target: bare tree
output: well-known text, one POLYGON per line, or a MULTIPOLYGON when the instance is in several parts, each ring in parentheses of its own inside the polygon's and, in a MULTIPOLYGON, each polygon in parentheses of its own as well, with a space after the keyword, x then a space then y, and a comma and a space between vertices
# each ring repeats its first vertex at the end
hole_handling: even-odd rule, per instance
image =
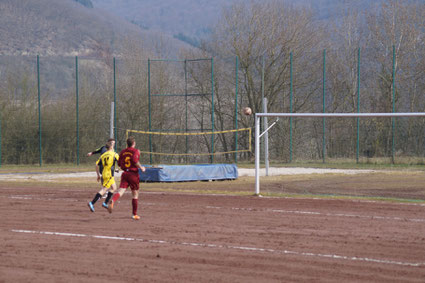
MULTIPOLYGON (((298 92, 294 100, 294 111, 309 109, 314 106, 306 101, 317 92, 319 86, 318 81, 320 72, 313 72, 318 68, 313 57, 313 49, 324 47, 322 40, 323 31, 320 26, 313 18, 311 11, 294 7, 281 1, 266 1, 261 3, 255 2, 248 3, 238 2, 223 11, 223 16, 215 28, 211 39, 203 45, 203 50, 217 55, 224 59, 239 57, 239 92, 241 97, 239 106, 249 106, 256 112, 262 112, 262 75, 264 69, 264 96, 268 98, 268 110, 276 112, 289 112, 289 56, 292 51, 294 58, 294 69, 301 70, 301 66, 309 71, 302 74, 295 74, 294 87, 298 92)), ((229 97, 224 99, 224 96, 234 95, 233 91, 217 91, 217 102, 224 101, 227 105, 234 105, 234 101, 229 97)), ((224 108, 217 105, 216 110, 224 112, 216 115, 234 117, 233 107, 224 108)), ((240 125, 244 127, 251 127, 254 119, 239 118, 240 125)), ((278 144, 274 148, 282 147, 283 136, 279 135, 276 139, 278 144)), ((233 70, 233 66, 228 63, 228 69, 233 70)))
MULTIPOLYGON (((417 74, 423 73, 423 65, 417 64, 423 56, 423 29, 424 25, 423 14, 424 4, 412 3, 406 1, 393 0, 383 3, 379 9, 368 14, 367 20, 369 32, 367 45, 373 46, 373 51, 372 55, 376 63, 368 66, 376 71, 373 76, 369 76, 368 85, 370 91, 367 96, 371 98, 368 104, 377 112, 391 112, 394 103, 396 111, 413 111, 414 109, 423 110, 423 94, 418 87, 423 84, 423 78, 417 74), (395 51, 394 61, 393 59, 393 46, 395 51), (393 76, 393 67, 396 70, 393 76)), ((391 131, 389 131, 391 121, 387 121, 382 124, 383 128, 378 129, 376 148, 384 144, 384 152, 388 153, 391 148, 391 131)))
MULTIPOLYGON (((356 112, 358 105, 358 91, 359 55, 364 43, 366 30, 364 26, 364 14, 360 13, 355 7, 346 2, 341 10, 341 17, 336 18, 332 24, 330 29, 332 36, 329 43, 331 46, 327 53, 328 62, 326 70, 327 85, 326 100, 327 103, 326 108, 326 112, 356 112)), ((356 146, 356 120, 352 119, 328 119, 326 122, 328 132, 327 153, 330 157, 348 157, 354 154, 356 146)))

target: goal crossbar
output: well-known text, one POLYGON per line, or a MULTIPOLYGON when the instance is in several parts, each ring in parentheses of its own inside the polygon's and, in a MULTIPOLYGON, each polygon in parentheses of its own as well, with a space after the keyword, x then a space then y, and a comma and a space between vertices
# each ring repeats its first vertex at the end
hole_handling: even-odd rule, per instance
POLYGON ((321 118, 336 117, 350 118, 375 117, 425 117, 425 112, 408 112, 404 113, 256 113, 255 116, 255 194, 258 195, 260 194, 260 137, 272 127, 277 121, 272 125, 266 129, 263 133, 260 133, 260 118, 265 117, 287 117, 291 118, 302 117, 321 118))
POLYGON ((425 112, 409 112, 405 113, 255 113, 256 118, 259 117, 320 117, 318 118, 333 117, 362 117, 425 117, 425 112))

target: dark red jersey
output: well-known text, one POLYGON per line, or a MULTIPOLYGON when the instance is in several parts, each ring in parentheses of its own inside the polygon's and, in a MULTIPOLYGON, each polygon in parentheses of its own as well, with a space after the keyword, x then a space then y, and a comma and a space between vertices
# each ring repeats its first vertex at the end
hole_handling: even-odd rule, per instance
POLYGON ((135 165, 139 162, 140 154, 140 153, 138 149, 132 147, 128 147, 120 152, 119 159, 119 165, 122 170, 126 172, 138 172, 138 167, 135 165))

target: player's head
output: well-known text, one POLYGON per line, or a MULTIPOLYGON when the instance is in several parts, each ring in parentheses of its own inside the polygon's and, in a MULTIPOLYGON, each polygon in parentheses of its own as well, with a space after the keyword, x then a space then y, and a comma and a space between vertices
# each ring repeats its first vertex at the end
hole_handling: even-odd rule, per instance
POLYGON ((114 145, 113 146, 113 142, 109 141, 108 141, 105 146, 107 150, 111 150, 112 149, 114 145))
POLYGON ((127 140, 127 146, 130 147, 134 146, 136 142, 134 137, 129 137, 127 140))
POLYGON ((115 144, 115 139, 114 138, 110 138, 110 140, 109 138, 107 142, 111 142, 112 146, 112 148, 115 144))

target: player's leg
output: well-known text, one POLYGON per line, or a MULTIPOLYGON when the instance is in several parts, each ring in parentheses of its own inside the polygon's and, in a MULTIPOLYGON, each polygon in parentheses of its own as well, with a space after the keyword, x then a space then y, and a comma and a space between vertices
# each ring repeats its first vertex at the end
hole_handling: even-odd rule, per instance
POLYGON ((108 209, 109 213, 112 213, 112 211, 118 200, 124 193, 126 189, 127 188, 119 188, 118 192, 113 194, 112 198, 108 205, 108 209))
POLYGON ((116 204, 118 200, 124 193, 126 189, 129 185, 127 178, 127 174, 124 172, 121 176, 120 187, 118 193, 114 193, 110 202, 108 205, 108 209, 109 213, 112 213, 113 208, 114 210, 114 205, 116 204))
POLYGON ((141 218, 137 215, 138 205, 139 187, 139 178, 138 174, 133 174, 131 177, 131 183, 130 183, 132 194, 132 217, 134 220, 138 220, 141 218))
MULTIPOLYGON (((100 181, 103 185, 105 183, 104 180, 103 176, 101 175, 100 181)), ((103 197, 104 198, 107 196, 104 194, 103 197)), ((101 170, 100 172, 102 172, 101 170)), ((102 168, 102 170, 103 170, 103 169, 102 168)))
POLYGON ((94 205, 104 194, 106 190, 106 188, 102 186, 101 190, 97 193, 96 194, 92 200, 92 201, 88 203, 88 208, 89 206, 90 211, 94 212, 95 211, 94 206, 94 205))
POLYGON ((117 187, 115 183, 114 184, 113 183, 107 193, 107 196, 105 200, 102 205, 104 208, 108 209, 108 204, 113 195, 114 192, 116 191, 117 187))
POLYGON ((107 189, 106 199, 105 200, 102 204, 102 208, 103 207, 107 209, 108 209, 108 204, 113 194, 116 190, 116 184, 113 176, 106 185, 107 189))
POLYGON ((113 194, 117 191, 117 187, 118 188, 116 183, 115 180, 114 181, 111 185, 108 191, 109 194, 109 192, 113 194))
POLYGON ((133 213, 132 217, 134 220, 138 220, 141 218, 137 215, 138 205, 138 190, 132 190, 132 213, 133 213))

